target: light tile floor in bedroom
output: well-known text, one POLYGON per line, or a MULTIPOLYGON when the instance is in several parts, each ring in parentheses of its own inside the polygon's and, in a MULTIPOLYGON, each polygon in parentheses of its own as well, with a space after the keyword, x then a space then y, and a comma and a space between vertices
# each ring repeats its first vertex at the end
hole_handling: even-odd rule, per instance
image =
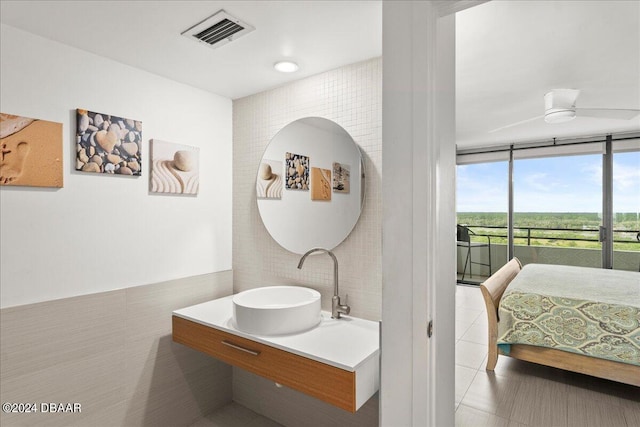
POLYGON ((488 427, 498 426, 511 427, 523 426, 598 427, 640 427, 640 388, 547 367, 500 356, 494 374, 485 370, 487 351, 487 320, 482 296, 478 287, 457 285, 456 290, 456 373, 455 387, 456 426, 473 427, 479 426, 488 427))

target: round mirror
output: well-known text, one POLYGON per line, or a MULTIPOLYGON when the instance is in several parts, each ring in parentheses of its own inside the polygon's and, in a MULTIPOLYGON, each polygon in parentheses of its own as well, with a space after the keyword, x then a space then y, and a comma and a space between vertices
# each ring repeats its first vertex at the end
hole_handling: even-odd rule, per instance
POLYGON ((256 193, 259 212, 265 227, 276 242, 293 253, 302 254, 315 246, 332 250, 347 237, 358 221, 364 200, 364 168, 360 150, 351 137, 341 126, 327 119, 316 117, 308 117, 290 123, 277 133, 267 146, 259 166, 256 181, 256 193))

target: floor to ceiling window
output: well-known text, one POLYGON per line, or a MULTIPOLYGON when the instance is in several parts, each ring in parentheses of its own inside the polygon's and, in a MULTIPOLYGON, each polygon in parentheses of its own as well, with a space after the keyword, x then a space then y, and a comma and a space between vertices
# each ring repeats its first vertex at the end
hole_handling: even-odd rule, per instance
POLYGON ((457 222, 460 231, 457 241, 457 261, 458 281, 468 283, 480 283, 508 261, 507 252, 508 172, 508 163, 504 161, 461 165, 457 169, 457 188, 456 192, 457 222), (466 230, 460 230, 462 226, 466 230))
POLYGON ((601 244, 599 240, 599 228, 602 223, 602 154, 581 155, 522 159, 514 161, 513 185, 514 201, 514 254, 523 264, 536 263, 570 265, 593 267, 601 267, 601 244))
POLYGON ((614 253, 613 258, 613 268, 634 271, 640 271, 640 151, 618 152, 613 153, 613 237, 614 241, 613 246, 614 253))
POLYGON ((612 162, 607 166, 606 144, 604 139, 579 143, 544 145, 459 153, 457 175, 458 281, 471 284, 480 283, 509 260, 511 255, 518 257, 523 264, 539 263, 611 268, 633 271, 640 271, 640 140, 634 137, 611 141, 612 162), (611 242, 613 260, 608 260, 605 251, 611 242), (508 211, 510 189, 512 193, 512 210, 508 211), (512 168, 511 183, 508 176, 510 164, 512 168), (468 228, 468 235, 459 232, 468 228), (612 230, 608 236, 604 230, 612 230))

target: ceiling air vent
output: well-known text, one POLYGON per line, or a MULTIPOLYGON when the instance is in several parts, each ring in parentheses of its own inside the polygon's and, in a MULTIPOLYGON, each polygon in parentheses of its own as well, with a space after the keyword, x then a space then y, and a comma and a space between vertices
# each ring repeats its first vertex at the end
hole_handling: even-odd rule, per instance
POLYGON ((217 48, 234 40, 254 30, 254 27, 230 15, 222 10, 188 29, 182 33, 182 35, 205 44, 212 48, 217 48))

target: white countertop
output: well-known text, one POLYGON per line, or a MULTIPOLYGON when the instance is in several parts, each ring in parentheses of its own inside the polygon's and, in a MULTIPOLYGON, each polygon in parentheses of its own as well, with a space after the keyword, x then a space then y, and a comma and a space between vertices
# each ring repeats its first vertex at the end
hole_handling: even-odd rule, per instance
POLYGON ((232 319, 233 308, 232 295, 174 311, 173 315, 248 339, 290 352, 349 371, 354 372, 363 363, 371 357, 377 357, 379 353, 379 323, 344 315, 341 319, 332 319, 330 313, 323 311, 321 324, 310 330, 295 334, 275 336, 261 336, 245 333, 235 328, 232 319))

